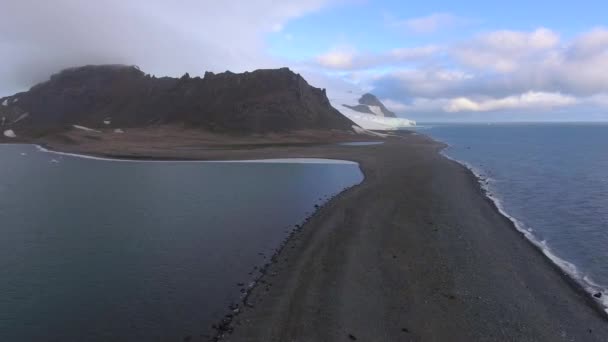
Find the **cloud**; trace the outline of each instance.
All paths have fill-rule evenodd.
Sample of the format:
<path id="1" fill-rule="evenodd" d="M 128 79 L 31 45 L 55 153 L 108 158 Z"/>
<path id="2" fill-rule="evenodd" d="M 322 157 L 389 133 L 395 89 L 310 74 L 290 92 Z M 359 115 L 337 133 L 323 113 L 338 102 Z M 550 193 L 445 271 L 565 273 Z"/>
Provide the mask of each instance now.
<path id="1" fill-rule="evenodd" d="M 404 112 L 408 109 L 407 105 L 401 102 L 390 99 L 382 99 L 381 102 L 390 110 L 396 112 Z"/>
<path id="2" fill-rule="evenodd" d="M 595 28 L 565 41 L 554 31 L 544 28 L 539 28 L 528 32 L 503 30 L 481 34 L 440 49 L 442 59 L 436 59 L 435 63 L 401 67 L 397 66 L 376 72 L 371 71 L 358 73 L 360 83 L 368 85 L 374 93 L 384 98 L 402 103 L 401 109 L 405 112 L 432 111 L 458 113 L 468 112 L 529 111 L 582 106 L 608 109 L 608 79 L 605 75 L 608 68 L 608 30 L 604 28 Z"/>
<path id="3" fill-rule="evenodd" d="M 608 29 L 599 27 L 591 30 L 577 37 L 571 45 L 568 52 L 571 59 L 583 59 L 604 54 L 608 48 Z"/>
<path id="4" fill-rule="evenodd" d="M 355 63 L 356 53 L 353 49 L 349 48 L 343 48 L 339 49 L 335 49 L 319 56 L 317 56 L 316 60 L 318 64 L 324 67 L 335 69 L 351 69 L 355 67 Z"/>
<path id="5" fill-rule="evenodd" d="M 512 72 L 521 66 L 521 63 L 533 58 L 544 58 L 559 44 L 560 40 L 559 35 L 552 31 L 544 28 L 540 28 L 531 32 L 509 31 L 505 30 L 492 32 L 481 35 L 471 40 L 456 46 L 452 49 L 452 53 L 458 61 L 467 66 L 482 69 L 488 69 L 499 72 Z"/>
<path id="6" fill-rule="evenodd" d="M 27 88 L 63 68 L 85 64 L 115 63 L 136 64 L 146 71 L 160 75 L 180 75 L 187 71 L 196 74 L 206 70 L 217 71 L 231 70 L 240 71 L 257 68 L 280 66 L 265 54 L 264 34 L 281 30 L 288 21 L 327 6 L 331 0 L 276 1 L 272 0 L 239 1 L 183 0 L 179 4 L 158 0 L 116 0 L 94 1 L 62 0 L 47 1 L 29 0 L 7 0 L 2 3 L 0 14 L 0 53 L 2 60 L 0 67 L 0 94 Z"/>
<path id="7" fill-rule="evenodd" d="M 424 45 L 424 46 L 405 48 L 398 48 L 382 53 L 360 53 L 351 47 L 346 47 L 336 48 L 329 51 L 316 57 L 316 62 L 319 66 L 330 69 L 345 70 L 354 70 L 370 68 L 374 68 L 391 65 L 397 65 L 405 63 L 418 62 L 428 60 L 432 58 L 442 50 L 437 45 Z"/>
<path id="8" fill-rule="evenodd" d="M 448 28 L 463 22 L 463 19 L 454 15 L 447 13 L 433 13 L 433 14 L 426 16 L 398 21 L 393 21 L 393 26 L 403 27 L 412 32 L 422 34 L 426 34 L 435 32 L 441 29 Z"/>
<path id="9" fill-rule="evenodd" d="M 571 96 L 556 93 L 534 92 L 531 91 L 520 95 L 516 95 L 498 99 L 486 99 L 477 101 L 464 97 L 462 97 L 450 100 L 444 108 L 445 112 L 460 112 L 464 111 L 473 112 L 487 111 L 510 110 L 533 109 L 549 109 L 577 104 L 577 99 Z"/>

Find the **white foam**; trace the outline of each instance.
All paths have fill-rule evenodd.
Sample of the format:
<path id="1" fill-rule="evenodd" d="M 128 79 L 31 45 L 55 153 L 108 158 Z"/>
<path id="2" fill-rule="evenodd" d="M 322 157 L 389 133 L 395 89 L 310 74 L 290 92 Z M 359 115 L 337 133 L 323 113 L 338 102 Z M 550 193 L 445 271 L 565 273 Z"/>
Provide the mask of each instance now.
<path id="1" fill-rule="evenodd" d="M 13 130 L 9 129 L 10 130 L 5 130 L 3 133 L 4 136 L 8 138 L 16 138 L 17 136 Z"/>
<path id="2" fill-rule="evenodd" d="M 487 197 L 494 203 L 500 214 L 510 220 L 518 231 L 524 235 L 531 243 L 542 251 L 544 255 L 562 270 L 567 275 L 578 283 L 592 296 L 598 292 L 602 294 L 601 298 L 592 297 L 603 307 L 607 315 L 608 313 L 608 291 L 606 287 L 591 281 L 590 277 L 581 273 L 576 265 L 556 255 L 551 249 L 545 240 L 540 240 L 535 236 L 531 227 L 527 227 L 524 223 L 507 213 L 500 199 L 495 196 L 490 190 L 489 185 L 493 180 L 487 177 L 484 177 L 482 172 L 470 164 L 453 158 L 446 154 L 445 149 L 440 153 L 446 158 L 462 165 L 471 171 L 477 179 L 480 186 L 484 191 Z"/>
<path id="3" fill-rule="evenodd" d="M 245 163 L 266 163 L 299 164 L 337 164 L 358 165 L 358 163 L 351 161 L 334 159 L 314 158 L 282 158 L 270 159 L 248 160 L 155 160 L 121 159 L 94 156 L 72 153 L 53 151 L 47 149 L 39 145 L 35 145 L 36 149 L 40 152 L 85 159 L 118 162 L 130 162 L 165 163 Z"/>

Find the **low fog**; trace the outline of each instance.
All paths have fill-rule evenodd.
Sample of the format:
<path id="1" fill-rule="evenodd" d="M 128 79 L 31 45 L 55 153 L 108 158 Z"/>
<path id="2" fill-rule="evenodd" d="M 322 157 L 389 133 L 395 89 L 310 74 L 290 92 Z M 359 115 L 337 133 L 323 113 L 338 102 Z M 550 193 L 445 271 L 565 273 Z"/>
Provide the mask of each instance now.
<path id="1" fill-rule="evenodd" d="M 153 0 L 116 0 L 94 1 L 68 0 L 41 1 L 31 0 L 9 0 L 3 2 L 0 14 L 0 53 L 2 60 L 0 67 L 0 96 L 9 95 L 15 92 L 25 90 L 63 68 L 88 64 L 120 63 L 138 65 L 143 71 L 161 76 L 175 76 L 188 72 L 193 75 L 203 74 L 205 70 L 216 71 L 239 71 L 280 65 L 264 54 L 264 33 L 280 30 L 287 20 L 317 9 L 323 4 L 323 0 L 308 0 L 295 3 L 269 0 L 255 1 L 206 1 L 185 0 L 176 2 Z"/>

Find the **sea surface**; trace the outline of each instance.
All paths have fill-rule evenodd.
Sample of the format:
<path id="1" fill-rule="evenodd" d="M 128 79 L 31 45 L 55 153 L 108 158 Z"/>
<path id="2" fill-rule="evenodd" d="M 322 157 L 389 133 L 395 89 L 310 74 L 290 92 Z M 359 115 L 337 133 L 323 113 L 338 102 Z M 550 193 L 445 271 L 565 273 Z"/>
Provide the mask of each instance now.
<path id="1" fill-rule="evenodd" d="M 592 297 L 608 309 L 608 214 L 608 124 L 589 124 L 579 123 L 561 124 L 465 124 L 427 125 L 419 131 L 449 145 L 443 152 L 449 157 L 465 164 L 477 174 L 488 193 L 503 213 L 511 218 L 519 229 L 550 258 L 580 283 L 591 295 L 601 293 L 601 298 Z"/>
<path id="2" fill-rule="evenodd" d="M 99 160 L 49 153 L 30 145 L 0 145 L 0 341 L 157 341 L 208 340 L 204 337 L 212 332 L 211 326 L 229 312 L 228 306 L 239 301 L 243 291 L 260 273 L 260 269 L 291 231 L 320 205 L 339 192 L 362 181 L 363 176 L 357 164 L 315 160 L 260 162 L 147 162 Z"/>

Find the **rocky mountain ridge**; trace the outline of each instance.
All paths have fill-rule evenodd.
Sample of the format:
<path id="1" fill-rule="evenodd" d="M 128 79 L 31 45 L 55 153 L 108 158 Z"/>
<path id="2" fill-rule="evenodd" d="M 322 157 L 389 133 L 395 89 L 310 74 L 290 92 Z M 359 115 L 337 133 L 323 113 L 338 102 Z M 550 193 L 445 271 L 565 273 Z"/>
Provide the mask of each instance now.
<path id="1" fill-rule="evenodd" d="M 160 78 L 144 73 L 135 66 L 113 65 L 92 65 L 64 70 L 52 76 L 49 80 L 33 87 L 28 91 L 0 99 L 0 127 L 6 139 L 16 136 L 42 136 L 78 127 L 93 129 L 112 128 L 119 129 L 166 125 L 177 125 L 217 133 L 240 134 L 259 134 L 300 130 L 351 130 L 354 123 L 331 106 L 324 90 L 310 86 L 303 77 L 286 68 L 259 70 L 237 74 L 229 71 L 217 74 L 206 72 L 203 78 L 185 75 L 180 78 L 164 77 Z"/>
<path id="2" fill-rule="evenodd" d="M 367 93 L 362 95 L 358 101 L 359 105 L 351 105 L 343 104 L 344 107 L 348 108 L 361 113 L 374 115 L 384 117 L 396 118 L 397 117 L 394 112 L 390 111 L 376 96 L 370 93 Z"/>

